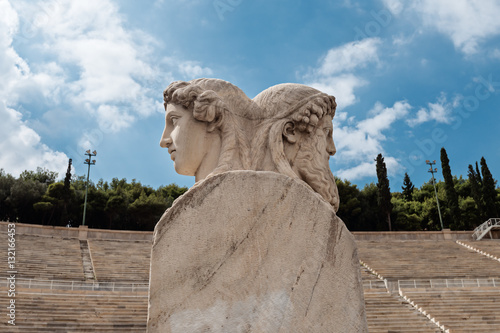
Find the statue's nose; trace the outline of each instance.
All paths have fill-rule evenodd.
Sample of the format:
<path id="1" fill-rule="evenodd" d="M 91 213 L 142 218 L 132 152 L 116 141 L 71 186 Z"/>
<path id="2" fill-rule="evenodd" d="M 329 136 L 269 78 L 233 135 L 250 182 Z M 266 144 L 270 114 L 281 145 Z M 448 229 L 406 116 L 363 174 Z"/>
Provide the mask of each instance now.
<path id="1" fill-rule="evenodd" d="M 328 150 L 329 155 L 333 156 L 336 152 L 336 149 L 333 139 L 330 139 L 327 147 L 327 152 Z"/>
<path id="2" fill-rule="evenodd" d="M 172 143 L 172 139 L 170 137 L 164 138 L 166 137 L 162 137 L 162 139 L 160 141 L 160 146 L 163 148 L 168 148 Z"/>

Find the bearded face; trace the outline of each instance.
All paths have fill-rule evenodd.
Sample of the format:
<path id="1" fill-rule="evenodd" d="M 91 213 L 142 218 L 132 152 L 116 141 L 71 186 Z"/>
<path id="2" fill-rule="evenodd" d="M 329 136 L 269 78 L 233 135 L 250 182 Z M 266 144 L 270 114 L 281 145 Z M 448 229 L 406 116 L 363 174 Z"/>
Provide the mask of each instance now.
<path id="1" fill-rule="evenodd" d="M 329 157 L 335 153 L 335 148 L 332 137 L 332 116 L 325 116 L 320 123 L 318 127 L 309 134 L 306 134 L 299 143 L 300 147 L 294 160 L 292 161 L 293 169 L 300 178 L 310 185 L 312 189 L 318 193 L 334 207 L 336 212 L 339 207 L 339 198 L 338 189 L 335 182 L 335 179 L 329 167 Z"/>

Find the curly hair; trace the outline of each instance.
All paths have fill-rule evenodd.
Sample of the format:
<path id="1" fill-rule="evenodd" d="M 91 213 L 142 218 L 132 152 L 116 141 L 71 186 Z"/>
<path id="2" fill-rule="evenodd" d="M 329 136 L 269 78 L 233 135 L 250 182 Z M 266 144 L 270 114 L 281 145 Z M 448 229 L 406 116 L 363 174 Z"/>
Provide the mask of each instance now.
<path id="1" fill-rule="evenodd" d="M 283 136 L 283 128 L 287 123 L 292 122 L 295 128 L 299 131 L 310 134 L 317 128 L 322 118 L 328 115 L 334 117 L 337 105 L 334 97 L 308 86 L 288 83 L 289 84 L 281 84 L 268 88 L 253 99 L 264 111 L 259 128 L 252 142 L 251 167 L 255 170 L 263 170 L 267 152 L 269 152 L 276 171 L 296 179 L 302 179 L 292 168 L 290 158 L 285 155 Z M 338 210 L 338 194 L 333 175 L 316 175 L 329 183 L 331 190 L 326 191 L 322 189 L 323 196 Z M 307 183 L 319 183 L 309 174 L 310 180 L 304 179 Z M 311 154 L 310 158 L 315 157 Z"/>
<path id="2" fill-rule="evenodd" d="M 254 148 L 268 146 L 274 152 L 275 158 L 279 172 L 289 175 L 291 178 L 293 172 L 288 164 L 283 161 L 284 153 L 279 152 L 283 149 L 283 142 L 281 136 L 281 129 L 285 123 L 292 121 L 299 131 L 310 133 L 317 127 L 321 119 L 328 114 L 334 117 L 337 105 L 334 97 L 321 92 L 314 88 L 305 85 L 288 83 L 276 85 L 265 90 L 259 94 L 253 99 L 263 110 L 260 127 L 252 142 L 252 168 L 258 169 L 264 158 L 263 150 Z M 278 138 L 278 141 L 272 144 L 267 140 L 273 140 Z"/>
<path id="3" fill-rule="evenodd" d="M 230 170 L 247 169 L 249 164 L 249 144 L 241 128 L 235 118 L 242 112 L 246 112 L 253 107 L 253 101 L 248 98 L 239 88 L 224 80 L 202 78 L 189 81 L 190 82 L 178 81 L 172 82 L 163 93 L 165 109 L 168 104 L 175 104 L 180 105 L 193 112 L 193 116 L 196 120 L 208 123 L 207 131 L 211 132 L 216 130 L 220 130 L 221 140 L 221 153 L 217 167 L 211 174 L 212 175 Z"/>

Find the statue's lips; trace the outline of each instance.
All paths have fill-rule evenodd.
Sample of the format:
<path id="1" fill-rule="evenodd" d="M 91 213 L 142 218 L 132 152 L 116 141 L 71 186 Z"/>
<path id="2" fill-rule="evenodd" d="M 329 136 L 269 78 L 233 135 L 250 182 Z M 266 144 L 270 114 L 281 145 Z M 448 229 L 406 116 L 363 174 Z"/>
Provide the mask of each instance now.
<path id="1" fill-rule="evenodd" d="M 171 160 L 175 161 L 175 154 L 176 150 L 173 150 L 170 152 Z"/>

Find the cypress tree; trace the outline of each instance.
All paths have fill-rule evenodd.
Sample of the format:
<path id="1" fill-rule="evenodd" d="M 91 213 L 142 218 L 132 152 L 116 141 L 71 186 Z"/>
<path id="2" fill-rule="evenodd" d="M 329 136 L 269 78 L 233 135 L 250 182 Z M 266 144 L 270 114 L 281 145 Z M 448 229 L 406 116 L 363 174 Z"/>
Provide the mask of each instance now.
<path id="1" fill-rule="evenodd" d="M 460 213 L 458 201 L 458 196 L 455 189 L 454 184 L 453 177 L 451 173 L 451 169 L 449 165 L 449 160 L 445 148 L 443 147 L 440 154 L 442 169 L 443 176 L 445 183 L 445 189 L 448 206 L 450 210 L 452 219 L 455 226 L 460 225 Z"/>
<path id="2" fill-rule="evenodd" d="M 410 179 L 409 175 L 406 172 L 405 174 L 403 184 L 405 186 L 402 186 L 403 193 L 402 193 L 405 200 L 406 201 L 412 201 L 413 199 L 413 194 L 414 186 Z"/>
<path id="3" fill-rule="evenodd" d="M 67 193 L 69 194 L 71 178 L 71 172 L 72 160 L 70 157 L 68 164 L 68 166 L 64 181 L 64 188 L 65 194 Z"/>
<path id="4" fill-rule="evenodd" d="M 391 220 L 390 216 L 392 211 L 393 206 L 391 202 L 391 196 L 389 184 L 389 181 L 387 177 L 387 172 L 386 165 L 382 156 L 382 154 L 378 154 L 376 161 L 376 169 L 378 181 L 377 185 L 378 191 L 378 204 L 380 211 L 381 215 L 387 220 L 389 231 L 392 231 Z"/>
<path id="5" fill-rule="evenodd" d="M 478 176 L 472 165 L 468 165 L 468 176 L 471 188 L 471 195 L 475 202 L 479 212 L 480 212 L 481 215 L 484 211 L 484 207 L 482 199 L 482 192 L 480 184 L 478 180 Z M 479 218 L 483 219 L 483 215 Z"/>
<path id="6" fill-rule="evenodd" d="M 476 170 L 476 178 L 478 183 L 481 188 L 482 186 L 482 181 L 483 181 L 481 177 L 481 172 L 479 170 L 478 163 L 477 160 L 475 164 Z"/>
<path id="7" fill-rule="evenodd" d="M 65 224 L 68 217 L 68 207 L 71 197 L 70 185 L 71 179 L 71 170 L 72 160 L 70 157 L 68 164 L 68 166 L 64 181 L 63 190 L 63 210 L 61 216 L 61 224 L 63 225 Z"/>
<path id="8" fill-rule="evenodd" d="M 491 173 L 487 165 L 484 157 L 482 157 L 480 162 L 481 166 L 482 180 L 482 189 L 483 199 L 485 206 L 485 211 L 488 218 L 494 218 L 498 217 L 497 212 L 496 203 L 496 199 L 497 193 L 495 188 L 496 182 L 493 178 Z"/>

